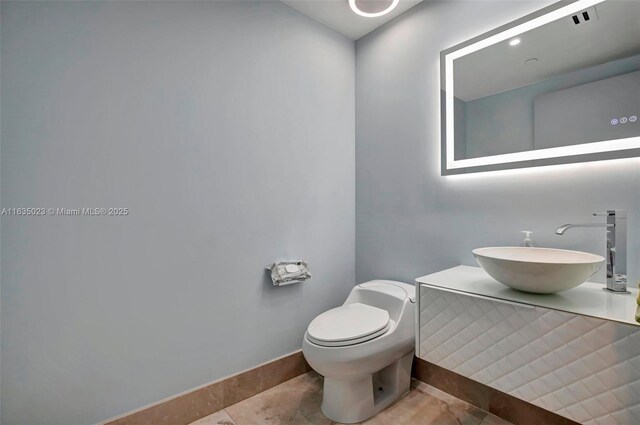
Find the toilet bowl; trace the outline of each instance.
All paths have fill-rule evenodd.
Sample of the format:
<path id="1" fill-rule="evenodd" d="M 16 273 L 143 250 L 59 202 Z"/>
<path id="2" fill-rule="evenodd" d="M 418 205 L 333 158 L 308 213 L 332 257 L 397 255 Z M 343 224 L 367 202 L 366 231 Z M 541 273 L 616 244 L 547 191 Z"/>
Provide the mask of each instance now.
<path id="1" fill-rule="evenodd" d="M 383 280 L 374 280 L 355 286 L 343 305 L 321 314 L 310 323 L 303 339 L 303 354 L 312 368 L 324 377 L 324 389 L 321 409 L 328 418 L 340 423 L 354 423 L 362 421 L 376 414 L 399 398 L 409 392 L 415 340 L 415 287 L 406 283 Z"/>

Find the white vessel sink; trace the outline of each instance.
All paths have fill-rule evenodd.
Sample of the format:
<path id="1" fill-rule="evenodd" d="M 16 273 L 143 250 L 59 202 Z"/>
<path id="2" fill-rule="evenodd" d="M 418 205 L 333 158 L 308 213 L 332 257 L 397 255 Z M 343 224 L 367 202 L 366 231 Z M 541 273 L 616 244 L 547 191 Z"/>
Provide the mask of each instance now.
<path id="1" fill-rule="evenodd" d="M 554 293 L 573 288 L 584 282 L 596 273 L 604 263 L 604 257 L 593 254 L 575 251 L 546 248 L 524 247 L 488 247 L 472 250 L 477 262 L 489 275 L 499 282 L 514 289 L 526 292 L 539 293 Z"/>

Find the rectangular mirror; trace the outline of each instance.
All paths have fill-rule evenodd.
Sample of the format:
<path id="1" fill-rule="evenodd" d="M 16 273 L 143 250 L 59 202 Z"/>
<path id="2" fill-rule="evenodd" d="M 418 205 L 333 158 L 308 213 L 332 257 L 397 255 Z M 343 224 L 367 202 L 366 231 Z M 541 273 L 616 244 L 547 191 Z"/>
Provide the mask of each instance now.
<path id="1" fill-rule="evenodd" d="M 582 0 L 558 3 L 442 52 L 441 59 L 442 175 L 640 156 L 640 9 L 640 1 L 598 0 Z"/>

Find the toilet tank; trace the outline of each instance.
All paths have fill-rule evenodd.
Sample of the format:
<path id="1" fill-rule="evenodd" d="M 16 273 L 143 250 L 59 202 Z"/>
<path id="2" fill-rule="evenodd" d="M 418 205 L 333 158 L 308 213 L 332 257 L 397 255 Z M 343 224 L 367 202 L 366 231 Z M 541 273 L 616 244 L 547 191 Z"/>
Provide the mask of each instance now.
<path id="1" fill-rule="evenodd" d="M 359 303 L 365 304 L 380 308 L 388 311 L 391 319 L 397 322 L 398 319 L 407 305 L 413 306 L 415 302 L 415 286 L 401 282 L 385 280 L 373 280 L 355 286 L 348 297 L 344 304 Z"/>

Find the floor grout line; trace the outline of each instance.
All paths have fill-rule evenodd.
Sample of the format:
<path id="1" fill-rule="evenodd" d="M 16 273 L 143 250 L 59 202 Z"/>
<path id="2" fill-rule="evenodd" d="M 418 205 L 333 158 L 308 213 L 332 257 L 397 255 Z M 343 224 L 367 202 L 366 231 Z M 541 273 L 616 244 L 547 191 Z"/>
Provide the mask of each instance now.
<path id="1" fill-rule="evenodd" d="M 222 409 L 224 410 L 224 411 L 231 420 L 233 424 L 233 425 L 237 425 L 236 421 L 231 415 L 227 409 L 227 408 Z"/>

